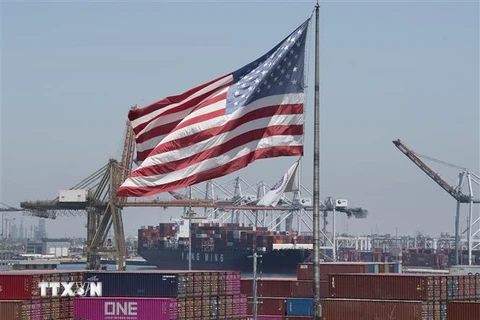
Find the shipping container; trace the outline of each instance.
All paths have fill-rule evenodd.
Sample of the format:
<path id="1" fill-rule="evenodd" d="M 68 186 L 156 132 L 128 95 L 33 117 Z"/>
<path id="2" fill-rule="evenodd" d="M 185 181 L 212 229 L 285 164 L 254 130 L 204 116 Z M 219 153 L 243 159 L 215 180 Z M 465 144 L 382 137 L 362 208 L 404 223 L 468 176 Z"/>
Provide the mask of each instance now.
<path id="1" fill-rule="evenodd" d="M 291 284 L 291 291 L 292 293 L 290 297 L 306 298 L 310 298 L 313 297 L 313 281 L 304 280 L 300 280 L 298 281 L 292 281 Z M 328 289 L 327 282 L 320 282 L 320 296 L 323 297 L 327 297 Z"/>
<path id="2" fill-rule="evenodd" d="M 93 298 L 74 298 L 74 319 L 102 320 L 114 320 L 118 319 L 139 320 L 178 320 L 178 308 L 176 299 L 168 298 L 112 298 L 97 297 Z"/>
<path id="3" fill-rule="evenodd" d="M 287 316 L 271 315 L 258 315 L 257 318 L 257 320 L 312 320 L 312 316 L 291 316 L 285 315 Z M 250 315 L 245 319 L 250 320 L 254 320 L 254 319 L 253 315 Z"/>
<path id="4" fill-rule="evenodd" d="M 320 281 L 328 281 L 328 275 L 333 273 L 337 274 L 352 273 L 401 273 L 401 263 L 395 262 L 386 263 L 372 262 L 330 262 L 328 263 L 320 263 Z M 301 263 L 297 265 L 297 280 L 313 280 L 313 263 Z"/>
<path id="5" fill-rule="evenodd" d="M 445 304 L 440 302 L 411 301 L 407 300 L 366 300 L 344 299 L 326 299 L 322 301 L 322 320 L 386 320 L 390 319 L 401 320 L 446 320 L 446 315 Z"/>
<path id="6" fill-rule="evenodd" d="M 145 271 L 137 272 L 133 271 L 111 272 L 85 272 L 85 281 L 97 281 L 102 282 L 102 292 L 103 296 L 112 297 L 179 297 L 221 295 L 231 295 L 240 294 L 240 273 L 231 271 Z"/>
<path id="7" fill-rule="evenodd" d="M 313 316 L 313 299 L 309 298 L 288 298 L 286 301 L 286 307 L 287 315 L 292 316 Z"/>
<path id="8" fill-rule="evenodd" d="M 296 281 L 295 279 L 287 278 L 265 278 L 257 281 L 257 295 L 265 297 L 292 297 L 292 283 Z M 241 293 L 246 295 L 250 297 L 253 296 L 253 279 L 241 279 Z"/>
<path id="9" fill-rule="evenodd" d="M 447 303 L 447 320 L 480 320 L 480 301 L 473 302 L 463 301 L 452 301 Z"/>
<path id="10" fill-rule="evenodd" d="M 61 271 L 51 270 L 31 271 L 19 270 L 17 271 L 8 271 L 0 272 L 0 300 L 15 300 L 36 298 L 36 297 L 40 298 L 40 293 L 39 282 L 49 282 L 53 281 L 60 282 L 83 282 L 83 271 Z M 51 292 L 50 288 L 47 293 Z M 44 298 L 52 298 L 48 296 Z"/>
<path id="11" fill-rule="evenodd" d="M 64 297 L 62 298 L 42 299 L 24 300 L 0 300 L 0 320 L 49 320 L 53 319 L 58 320 L 71 320 L 73 317 L 73 299 Z"/>
<path id="12" fill-rule="evenodd" d="M 424 275 L 402 274 L 331 274 L 329 277 L 329 297 L 356 299 L 383 299 L 406 300 L 434 300 L 447 300 L 447 277 L 442 275 Z"/>
<path id="13" fill-rule="evenodd" d="M 257 295 L 260 297 L 288 297 L 311 298 L 313 297 L 313 281 L 276 278 L 265 278 L 257 281 Z M 251 297 L 253 296 L 253 279 L 241 279 L 241 293 Z M 320 298 L 328 297 L 328 281 L 320 281 Z"/>
<path id="14" fill-rule="evenodd" d="M 257 306 L 257 315 L 279 315 L 283 316 L 286 315 L 286 298 L 272 298 L 274 297 L 264 298 L 257 298 L 258 305 Z M 253 298 L 248 298 L 248 302 L 247 313 L 249 314 L 253 314 Z"/>

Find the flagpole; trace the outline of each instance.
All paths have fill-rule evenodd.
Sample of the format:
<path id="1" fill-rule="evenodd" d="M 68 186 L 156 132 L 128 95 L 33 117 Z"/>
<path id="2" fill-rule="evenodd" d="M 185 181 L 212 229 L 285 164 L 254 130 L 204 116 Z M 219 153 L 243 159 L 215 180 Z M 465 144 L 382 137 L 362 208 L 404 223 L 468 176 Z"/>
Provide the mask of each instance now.
<path id="1" fill-rule="evenodd" d="M 320 115 L 319 84 L 319 18 L 319 4 L 317 0 L 315 7 L 315 64 L 314 117 L 314 175 L 313 198 L 313 269 L 314 297 L 313 310 L 314 320 L 321 320 L 322 312 L 320 301 L 320 277 L 319 258 L 320 254 L 319 241 L 320 203 L 319 199 L 320 185 L 320 168 L 319 164 L 320 152 L 320 136 L 319 125 Z"/>
<path id="2" fill-rule="evenodd" d="M 192 210 L 191 201 L 192 203 L 192 195 L 191 186 L 188 187 L 189 197 L 189 207 L 188 214 L 189 236 L 188 234 L 189 240 L 189 245 L 188 250 L 189 248 L 188 259 L 188 270 L 191 271 L 192 269 L 192 229 L 191 231 L 192 226 L 191 222 Z"/>

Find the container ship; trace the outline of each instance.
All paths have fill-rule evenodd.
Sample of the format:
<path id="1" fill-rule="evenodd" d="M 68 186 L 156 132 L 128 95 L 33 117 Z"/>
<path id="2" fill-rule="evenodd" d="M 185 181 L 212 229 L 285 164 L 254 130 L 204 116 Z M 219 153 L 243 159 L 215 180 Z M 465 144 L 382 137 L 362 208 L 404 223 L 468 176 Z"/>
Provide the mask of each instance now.
<path id="1" fill-rule="evenodd" d="M 233 270 L 251 273 L 253 265 L 251 256 L 254 249 L 261 253 L 259 260 L 259 271 L 268 274 L 295 274 L 298 263 L 312 262 L 313 236 L 299 234 L 293 231 L 270 231 L 266 228 L 249 226 L 235 223 L 220 223 L 216 220 L 203 218 L 191 218 L 191 258 L 192 268 L 199 270 Z M 161 223 L 157 226 L 142 227 L 138 232 L 138 254 L 150 264 L 160 269 L 171 269 L 188 270 L 189 256 L 189 226 L 188 219 L 179 219 L 169 223 Z M 335 260 L 349 262 L 401 262 L 404 267 L 435 269 L 446 269 L 456 264 L 454 259 L 455 253 L 453 249 L 444 248 L 432 249 L 433 248 L 403 246 L 394 251 L 384 246 L 381 248 L 375 247 L 368 250 L 346 247 L 338 247 Z M 333 261 L 333 253 L 330 247 L 321 247 L 321 260 L 326 262 Z M 473 251 L 473 265 L 480 265 L 480 251 Z M 469 256 L 466 251 L 459 255 L 464 264 Z"/>
<path id="2" fill-rule="evenodd" d="M 313 235 L 301 235 L 288 231 L 270 231 L 266 228 L 249 226 L 233 223 L 220 223 L 213 219 L 191 218 L 191 258 L 192 268 L 199 270 L 233 270 L 247 272 L 252 272 L 252 255 L 254 248 L 261 254 L 259 270 L 264 273 L 295 273 L 298 263 L 311 261 L 311 257 L 313 242 Z M 179 219 L 172 223 L 161 223 L 157 226 L 152 226 L 139 229 L 138 234 L 138 254 L 151 264 L 161 269 L 188 269 L 189 253 L 189 221 L 185 219 Z M 326 257 L 331 257 L 333 250 L 324 248 L 321 253 Z"/>

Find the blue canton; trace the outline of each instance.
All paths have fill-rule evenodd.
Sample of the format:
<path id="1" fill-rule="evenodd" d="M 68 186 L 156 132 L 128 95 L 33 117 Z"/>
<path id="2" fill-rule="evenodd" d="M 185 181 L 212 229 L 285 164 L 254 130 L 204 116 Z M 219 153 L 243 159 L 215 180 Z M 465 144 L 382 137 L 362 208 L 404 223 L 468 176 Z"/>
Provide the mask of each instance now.
<path id="1" fill-rule="evenodd" d="M 269 96 L 304 92 L 305 84 L 304 70 L 305 50 L 309 23 L 310 18 L 275 47 L 262 57 L 234 72 L 233 73 L 233 82 L 227 94 L 226 110 L 226 114 L 230 114 L 239 108 L 249 104 L 254 101 Z"/>

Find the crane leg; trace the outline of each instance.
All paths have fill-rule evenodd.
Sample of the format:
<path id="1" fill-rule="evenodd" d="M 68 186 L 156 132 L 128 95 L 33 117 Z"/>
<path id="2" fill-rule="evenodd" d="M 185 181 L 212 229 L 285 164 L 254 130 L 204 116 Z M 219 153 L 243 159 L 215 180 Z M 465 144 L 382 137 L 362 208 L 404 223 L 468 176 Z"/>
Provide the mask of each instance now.
<path id="1" fill-rule="evenodd" d="M 455 221 L 455 264 L 458 265 L 460 264 L 459 257 L 459 253 L 461 249 L 460 246 L 460 207 L 461 203 L 458 201 L 457 203 Z"/>

